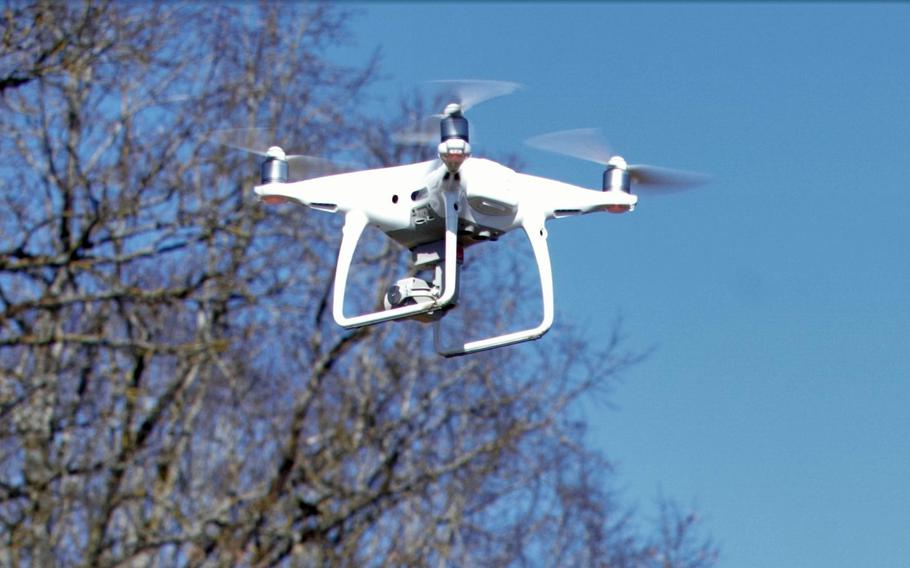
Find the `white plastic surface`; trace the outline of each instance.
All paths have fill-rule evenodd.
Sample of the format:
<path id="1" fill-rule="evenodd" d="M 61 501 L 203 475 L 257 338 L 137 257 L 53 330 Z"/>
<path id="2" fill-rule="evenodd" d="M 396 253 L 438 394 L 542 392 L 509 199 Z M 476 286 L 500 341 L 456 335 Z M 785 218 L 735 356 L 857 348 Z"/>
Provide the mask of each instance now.
<path id="1" fill-rule="evenodd" d="M 353 257 L 358 241 L 369 221 L 367 214 L 360 210 L 349 211 L 346 215 L 341 245 L 336 266 L 333 294 L 333 316 L 337 324 L 346 328 L 354 328 L 381 322 L 417 315 L 440 309 L 452 302 L 456 289 L 457 265 L 457 239 L 458 217 L 456 208 L 457 204 L 457 194 L 446 191 L 444 195 L 446 215 L 444 278 L 442 293 L 434 302 L 413 304 L 352 317 L 345 316 L 344 309 L 346 286 Z"/>
<path id="2" fill-rule="evenodd" d="M 543 311 L 540 323 L 536 327 L 484 339 L 474 340 L 451 346 L 445 345 L 441 321 L 436 322 L 434 326 L 434 341 L 437 352 L 447 357 L 462 355 L 527 341 L 537 339 L 546 333 L 552 325 L 554 318 L 554 300 L 551 264 L 546 240 L 547 236 L 543 215 L 534 215 L 526 219 L 523 228 L 530 241 L 538 268 L 542 298 Z"/>

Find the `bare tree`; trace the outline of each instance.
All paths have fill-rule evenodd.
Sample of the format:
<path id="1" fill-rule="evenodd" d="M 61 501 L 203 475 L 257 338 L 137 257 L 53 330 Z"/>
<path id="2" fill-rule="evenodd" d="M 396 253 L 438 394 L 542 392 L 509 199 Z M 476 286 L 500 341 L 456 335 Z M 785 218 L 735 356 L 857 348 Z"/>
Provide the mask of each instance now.
<path id="1" fill-rule="evenodd" d="M 398 566 L 403 565 L 706 566 L 713 563 L 713 548 L 699 539 L 689 519 L 664 518 L 663 540 L 637 533 L 629 512 L 610 493 L 609 463 L 584 445 L 582 424 L 573 413 L 573 402 L 607 385 L 639 356 L 626 350 L 618 335 L 597 347 L 565 329 L 545 342 L 448 362 L 433 354 L 418 323 L 400 323 L 344 332 L 327 319 L 326 306 L 338 237 L 338 219 L 287 205 L 267 210 L 243 190 L 251 186 L 257 163 L 206 142 L 205 132 L 236 126 L 270 126 L 311 154 L 359 148 L 370 163 L 390 163 L 414 157 L 414 149 L 376 143 L 420 108 L 421 100 L 405 101 L 398 121 L 364 123 L 355 110 L 377 68 L 375 58 L 354 69 L 332 65 L 326 50 L 346 40 L 346 12 L 329 5 L 239 5 L 34 2 L 6 4 L 2 47 L 0 137 L 0 228 L 0 563 L 11 565 L 158 566 Z M 375 238 L 360 253 L 360 302 L 374 304 L 382 284 L 399 273 L 407 259 L 386 239 Z M 519 272 L 476 269 L 492 251 L 480 247 L 465 272 L 518 289 Z M 522 317 L 521 302 L 498 302 L 494 326 Z M 490 316 L 485 304 L 497 299 L 478 293 L 465 300 L 465 309 Z M 704 560 L 687 553 L 678 564 L 670 551 L 705 550 Z"/>

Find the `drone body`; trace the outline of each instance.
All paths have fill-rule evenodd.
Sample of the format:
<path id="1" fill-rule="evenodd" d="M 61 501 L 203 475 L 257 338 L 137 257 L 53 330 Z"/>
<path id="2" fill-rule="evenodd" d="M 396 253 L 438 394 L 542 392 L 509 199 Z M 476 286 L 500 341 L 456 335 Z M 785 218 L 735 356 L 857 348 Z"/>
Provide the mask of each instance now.
<path id="1" fill-rule="evenodd" d="M 550 179 L 520 173 L 493 161 L 472 157 L 467 124 L 461 103 L 449 104 L 441 118 L 438 159 L 414 164 L 344 173 L 291 182 L 287 181 L 287 157 L 279 147 L 269 148 L 261 170 L 262 182 L 254 190 L 266 202 L 291 200 L 321 211 L 343 214 L 345 219 L 334 279 L 333 317 L 338 324 L 348 329 L 406 317 L 434 323 L 435 346 L 440 355 L 456 356 L 539 338 L 550 328 L 554 315 L 553 286 L 545 223 L 551 219 L 597 212 L 623 213 L 634 209 L 638 198 L 630 192 L 631 182 L 649 175 L 666 175 L 671 171 L 647 166 L 630 166 L 617 156 L 601 161 L 606 167 L 601 190 L 593 190 Z M 496 240 L 504 234 L 520 228 L 527 234 L 538 268 L 543 309 L 539 324 L 531 328 L 493 337 L 450 343 L 442 335 L 440 323 L 446 312 L 457 305 L 462 249 L 482 241 Z M 362 231 L 372 225 L 412 252 L 415 275 L 401 279 L 385 294 L 384 310 L 351 316 L 345 311 L 345 295 L 351 263 Z M 432 281 L 422 280 L 416 274 L 430 269 L 434 274 Z M 542 138 L 539 145 L 545 147 L 551 142 Z"/>

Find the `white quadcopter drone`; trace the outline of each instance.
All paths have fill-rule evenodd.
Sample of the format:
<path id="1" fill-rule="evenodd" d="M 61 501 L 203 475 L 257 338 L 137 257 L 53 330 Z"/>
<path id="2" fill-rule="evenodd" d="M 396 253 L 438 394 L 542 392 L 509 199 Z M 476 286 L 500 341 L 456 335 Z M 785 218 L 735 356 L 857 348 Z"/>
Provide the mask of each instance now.
<path id="1" fill-rule="evenodd" d="M 706 181 L 701 175 L 627 163 L 621 156 L 612 156 L 593 130 L 575 130 L 546 135 L 529 140 L 529 145 L 598 162 L 605 166 L 601 189 L 589 189 L 541 177 L 519 173 L 496 162 L 472 156 L 466 110 L 477 102 L 517 90 L 518 84 L 493 81 L 456 82 L 457 101 L 447 105 L 439 120 L 438 159 L 407 165 L 341 173 L 297 181 L 288 181 L 288 160 L 296 158 L 275 145 L 267 149 L 261 168 L 261 183 L 253 189 L 264 202 L 294 201 L 316 210 L 344 214 L 343 234 L 334 277 L 333 317 L 339 326 L 353 328 L 407 318 L 434 323 L 434 340 L 437 352 L 448 357 L 472 353 L 539 338 L 549 330 L 554 318 L 553 286 L 545 223 L 551 219 L 598 212 L 622 213 L 634 210 L 638 198 L 630 192 L 634 185 L 685 187 Z M 465 247 L 484 241 L 492 241 L 517 228 L 525 230 L 538 267 L 543 310 L 539 324 L 531 328 L 491 337 L 450 343 L 442 336 L 440 321 L 458 303 L 460 268 Z M 385 293 L 383 310 L 353 315 L 345 310 L 345 296 L 351 262 L 363 231 L 369 225 L 375 226 L 412 253 L 414 275 L 400 279 Z M 432 281 L 417 277 L 422 271 L 432 271 Z"/>

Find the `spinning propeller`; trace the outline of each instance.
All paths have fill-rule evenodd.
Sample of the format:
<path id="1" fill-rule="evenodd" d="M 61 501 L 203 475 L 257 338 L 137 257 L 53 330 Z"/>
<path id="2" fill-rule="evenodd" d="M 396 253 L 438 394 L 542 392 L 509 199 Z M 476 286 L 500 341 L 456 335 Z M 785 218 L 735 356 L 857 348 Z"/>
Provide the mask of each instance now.
<path id="1" fill-rule="evenodd" d="M 606 167 L 603 190 L 620 190 L 629 193 L 633 182 L 639 187 L 667 191 L 677 191 L 691 188 L 708 182 L 710 177 L 702 174 L 642 164 L 628 164 L 621 156 L 613 154 L 598 129 L 577 129 L 556 132 L 537 136 L 527 140 L 526 144 L 539 149 L 562 154 L 594 162 Z"/>
<path id="2" fill-rule="evenodd" d="M 430 115 L 421 120 L 419 126 L 393 136 L 393 141 L 405 145 L 424 145 L 435 144 L 449 136 L 457 135 L 468 141 L 467 121 L 463 118 L 463 114 L 473 107 L 483 102 L 512 93 L 521 88 L 519 83 L 505 81 L 485 80 L 440 80 L 428 82 L 440 86 L 441 95 L 448 103 L 443 113 Z M 459 117 L 463 122 L 464 130 L 446 130 L 446 118 Z"/>
<path id="3" fill-rule="evenodd" d="M 261 183 L 288 181 L 290 167 L 290 177 L 296 180 L 308 179 L 356 170 L 361 166 L 354 164 L 341 163 L 315 156 L 300 154 L 286 154 L 283 148 L 278 144 L 281 140 L 276 129 L 257 127 L 253 128 L 227 129 L 216 131 L 207 137 L 214 142 L 266 158 L 261 167 Z"/>
<path id="4" fill-rule="evenodd" d="M 515 92 L 522 86 L 518 83 L 505 81 L 485 80 L 441 80 L 430 82 L 441 86 L 444 95 L 448 95 L 453 103 L 460 105 L 462 111 L 465 112 L 480 103 Z"/>

